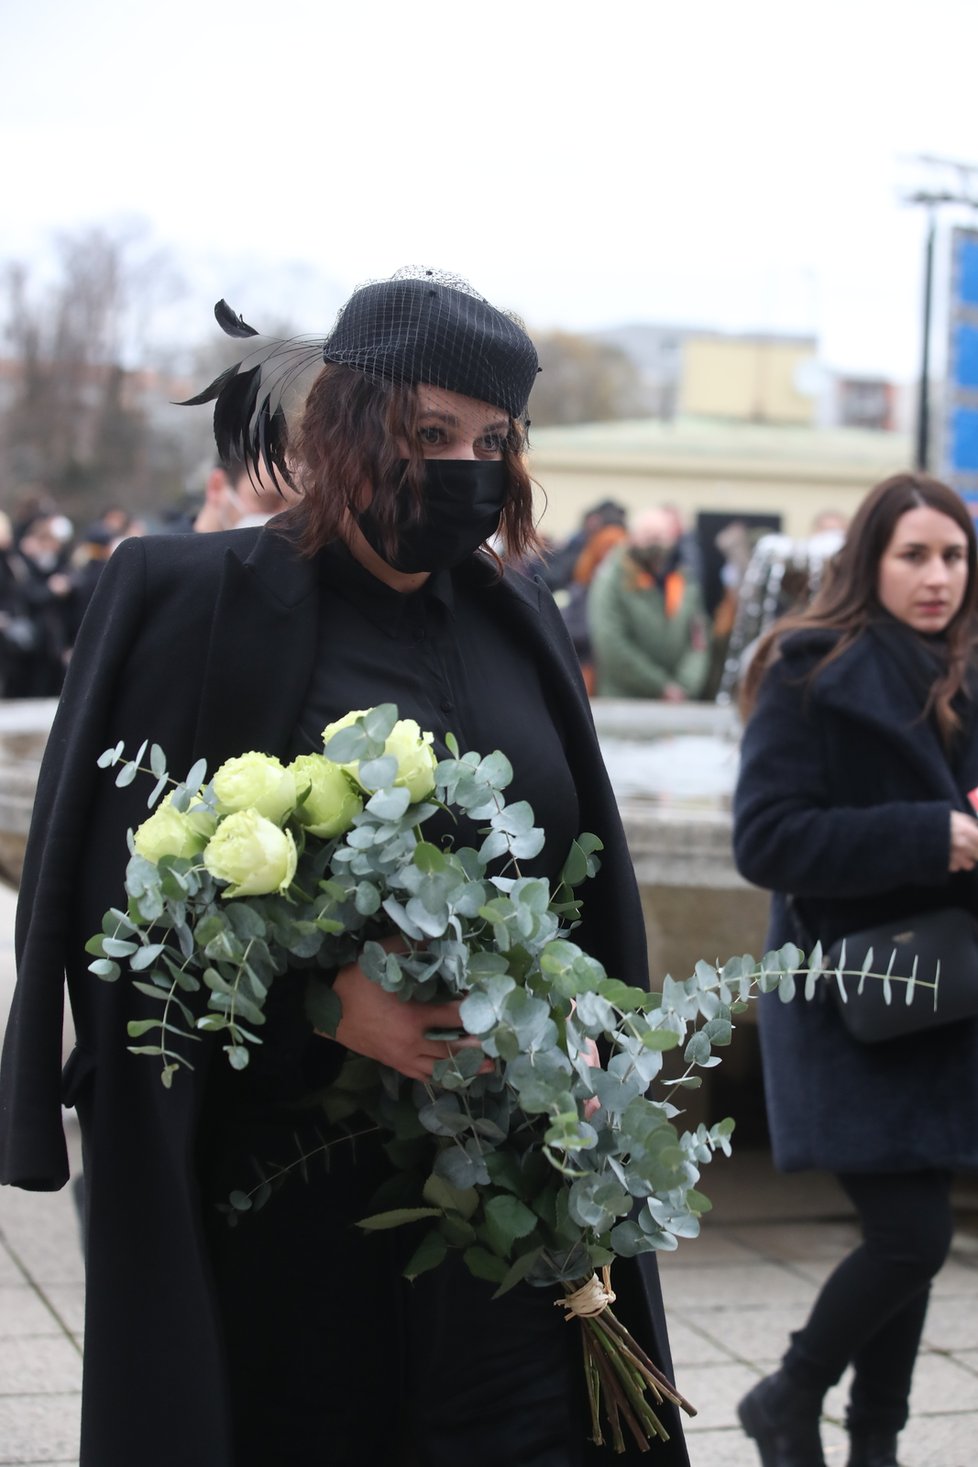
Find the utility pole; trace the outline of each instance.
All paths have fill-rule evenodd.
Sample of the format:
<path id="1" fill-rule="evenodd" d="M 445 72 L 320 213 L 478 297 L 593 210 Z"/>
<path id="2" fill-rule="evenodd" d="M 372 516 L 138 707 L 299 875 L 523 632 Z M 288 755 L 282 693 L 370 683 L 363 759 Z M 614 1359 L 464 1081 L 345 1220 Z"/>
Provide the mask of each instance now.
<path id="1" fill-rule="evenodd" d="M 904 194 L 903 203 L 925 206 L 928 212 L 928 223 L 925 249 L 921 365 L 915 445 L 915 465 L 918 471 L 927 472 L 930 466 L 930 342 L 932 309 L 934 252 L 939 208 L 943 205 L 956 205 L 978 209 L 978 165 L 929 155 L 916 155 L 913 161 L 929 170 L 935 177 L 934 185 Z"/>

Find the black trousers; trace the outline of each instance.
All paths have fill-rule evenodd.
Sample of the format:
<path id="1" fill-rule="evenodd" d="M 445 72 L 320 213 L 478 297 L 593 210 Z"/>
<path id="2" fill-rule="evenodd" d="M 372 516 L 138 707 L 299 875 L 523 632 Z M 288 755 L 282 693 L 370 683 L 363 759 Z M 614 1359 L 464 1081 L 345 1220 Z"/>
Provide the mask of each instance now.
<path id="1" fill-rule="evenodd" d="M 802 1385 L 824 1391 L 837 1382 L 849 1364 L 855 1369 L 848 1414 L 849 1430 L 900 1431 L 908 1417 L 911 1380 L 925 1320 L 931 1281 L 946 1260 L 954 1228 L 950 1197 L 951 1172 L 924 1169 L 913 1173 L 843 1174 L 837 1178 L 859 1213 L 864 1241 L 834 1271 L 823 1286 L 803 1329 L 794 1334 L 783 1364 L 789 1376 Z"/>
<path id="2" fill-rule="evenodd" d="M 355 1222 L 376 1208 L 375 1188 L 390 1166 L 370 1140 L 359 1147 L 355 1158 L 340 1148 L 328 1172 L 311 1165 L 306 1181 L 296 1177 L 232 1230 L 211 1207 L 206 1227 L 228 1360 L 237 1467 L 459 1467 L 581 1467 L 588 1458 L 578 1331 L 553 1304 L 557 1291 L 520 1286 L 494 1301 L 492 1285 L 475 1279 L 456 1255 L 409 1285 L 400 1274 L 421 1233 L 416 1230 L 364 1234 Z"/>

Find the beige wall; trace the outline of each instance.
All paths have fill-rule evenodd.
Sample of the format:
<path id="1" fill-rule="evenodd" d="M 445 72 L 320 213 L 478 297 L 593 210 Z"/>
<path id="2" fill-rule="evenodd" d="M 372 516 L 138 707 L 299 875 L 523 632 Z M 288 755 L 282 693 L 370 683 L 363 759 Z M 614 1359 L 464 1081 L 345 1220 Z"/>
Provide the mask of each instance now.
<path id="1" fill-rule="evenodd" d="M 748 421 L 793 424 L 813 423 L 814 399 L 801 395 L 795 385 L 798 369 L 814 357 L 814 343 L 756 337 L 690 337 L 684 342 L 680 402 L 681 413 Z"/>
<path id="2" fill-rule="evenodd" d="M 706 460 L 698 462 L 660 460 L 631 461 L 609 456 L 549 454 L 541 450 L 531 456 L 531 474 L 540 487 L 537 496 L 543 533 L 559 541 L 578 527 L 584 511 L 608 497 L 624 504 L 632 517 L 643 509 L 662 503 L 675 503 L 691 526 L 699 511 L 781 514 L 785 533 L 801 538 L 809 535 L 816 514 L 831 509 L 851 515 L 865 493 L 885 475 L 907 466 L 894 449 L 894 459 L 849 466 L 832 463 L 822 466 L 808 462 L 777 464 Z"/>

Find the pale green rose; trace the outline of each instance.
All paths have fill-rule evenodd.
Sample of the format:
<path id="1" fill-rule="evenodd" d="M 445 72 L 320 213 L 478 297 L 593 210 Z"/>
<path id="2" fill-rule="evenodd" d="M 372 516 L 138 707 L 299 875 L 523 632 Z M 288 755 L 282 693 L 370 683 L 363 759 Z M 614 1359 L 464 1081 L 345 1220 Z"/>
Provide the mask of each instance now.
<path id="1" fill-rule="evenodd" d="M 384 754 L 397 759 L 398 769 L 394 784 L 408 789 L 412 803 L 418 803 L 434 790 L 437 758 L 433 749 L 433 734 L 423 731 L 414 719 L 401 719 L 395 723 L 385 744 Z M 324 746 L 340 730 L 352 724 L 368 710 L 357 710 L 330 724 L 323 731 Z M 357 768 L 356 764 L 344 766 L 356 779 Z"/>
<path id="2" fill-rule="evenodd" d="M 330 838 L 346 831 L 352 824 L 354 817 L 363 809 L 363 800 L 353 787 L 344 768 L 321 755 L 308 754 L 299 756 L 288 766 L 295 779 L 297 790 L 310 789 L 306 799 L 296 810 L 296 819 L 313 835 L 323 838 Z"/>
<path id="3" fill-rule="evenodd" d="M 416 720 L 404 719 L 396 722 L 385 745 L 385 754 L 394 756 L 398 763 L 398 772 L 395 784 L 408 790 L 412 803 L 421 801 L 432 792 L 435 786 L 435 772 L 437 761 L 433 748 L 433 735 L 429 732 L 423 732 Z"/>
<path id="4" fill-rule="evenodd" d="M 204 851 L 203 864 L 216 879 L 232 883 L 221 895 L 227 898 L 284 891 L 293 881 L 297 864 L 297 853 L 293 836 L 253 809 L 236 811 L 224 818 Z"/>
<path id="5" fill-rule="evenodd" d="M 136 853 L 157 865 L 164 856 L 191 858 L 200 853 L 215 830 L 217 820 L 201 807 L 191 812 L 181 812 L 173 808 L 171 793 L 160 804 L 151 816 L 138 827 L 133 835 Z"/>
<path id="6" fill-rule="evenodd" d="M 280 826 L 295 807 L 297 794 L 294 777 L 276 757 L 256 752 L 248 752 L 230 759 L 221 765 L 213 777 L 212 785 L 220 813 L 224 815 L 246 809 L 252 809 Z"/>
<path id="7" fill-rule="evenodd" d="M 325 747 L 336 733 L 345 728 L 354 724 L 356 720 L 371 710 L 354 710 L 337 720 L 328 724 L 323 731 L 323 742 Z"/>

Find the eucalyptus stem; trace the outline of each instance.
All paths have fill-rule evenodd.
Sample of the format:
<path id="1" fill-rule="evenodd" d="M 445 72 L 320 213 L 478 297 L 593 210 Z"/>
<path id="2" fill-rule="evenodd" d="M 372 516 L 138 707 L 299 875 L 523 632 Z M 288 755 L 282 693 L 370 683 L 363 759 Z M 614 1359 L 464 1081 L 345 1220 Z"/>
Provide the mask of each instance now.
<path id="1" fill-rule="evenodd" d="M 248 940 L 248 942 L 244 952 L 237 966 L 237 971 L 232 988 L 231 1002 L 228 1014 L 228 1025 L 234 1042 L 237 1042 L 236 1007 L 239 986 L 252 948 L 254 944 L 253 938 Z"/>
<path id="2" fill-rule="evenodd" d="M 586 1344 L 599 1376 L 603 1393 L 603 1402 L 612 1436 L 614 1450 L 621 1454 L 626 1449 L 619 1416 L 623 1413 L 640 1450 L 648 1450 L 648 1441 L 632 1412 L 617 1380 L 609 1360 L 593 1332 L 589 1330 L 586 1321 L 581 1320 L 580 1325 Z M 600 1436 L 600 1421 L 595 1427 Z"/>
<path id="3" fill-rule="evenodd" d="M 351 1143 L 360 1138 L 380 1133 L 382 1128 L 378 1125 L 373 1125 L 354 1132 L 349 1132 L 330 1141 L 324 1141 L 321 1145 L 301 1154 L 292 1162 L 285 1166 L 279 1167 L 243 1195 L 250 1199 L 259 1193 L 263 1187 L 281 1181 L 297 1168 L 303 1167 L 312 1159 L 344 1143 Z"/>

